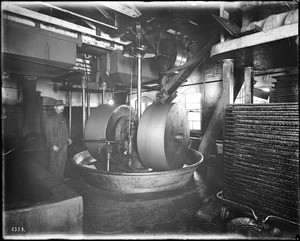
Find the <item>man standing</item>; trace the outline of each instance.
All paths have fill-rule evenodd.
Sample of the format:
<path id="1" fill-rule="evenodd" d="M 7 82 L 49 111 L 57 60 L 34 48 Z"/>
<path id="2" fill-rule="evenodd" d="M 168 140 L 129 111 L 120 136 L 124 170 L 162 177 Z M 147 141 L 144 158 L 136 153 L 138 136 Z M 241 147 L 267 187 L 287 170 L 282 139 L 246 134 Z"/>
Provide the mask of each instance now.
<path id="1" fill-rule="evenodd" d="M 73 142 L 68 137 L 68 129 L 67 125 L 66 120 L 63 115 L 64 108 L 64 104 L 62 100 L 56 100 L 54 103 L 54 110 L 53 114 L 49 115 L 46 124 L 46 134 L 48 145 L 50 145 L 50 156 L 49 171 L 60 181 L 64 179 L 65 166 L 67 159 L 67 145 L 69 145 Z"/>

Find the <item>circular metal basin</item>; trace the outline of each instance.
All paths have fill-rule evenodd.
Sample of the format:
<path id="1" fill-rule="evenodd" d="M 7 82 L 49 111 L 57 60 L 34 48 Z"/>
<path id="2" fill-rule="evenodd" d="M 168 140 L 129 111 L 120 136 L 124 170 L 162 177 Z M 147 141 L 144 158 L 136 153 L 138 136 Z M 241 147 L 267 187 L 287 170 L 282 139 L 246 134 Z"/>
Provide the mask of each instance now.
<path id="1" fill-rule="evenodd" d="M 111 172 L 103 170 L 97 170 L 93 164 L 97 160 L 93 158 L 87 150 L 79 153 L 73 157 L 72 162 L 75 166 L 79 168 L 86 182 L 95 187 L 100 189 L 124 193 L 140 193 L 164 191 L 175 189 L 186 185 L 189 181 L 199 165 L 203 160 L 203 156 L 200 152 L 190 149 L 189 150 L 185 160 L 185 165 L 180 169 L 168 171 L 154 171 L 134 173 L 125 172 L 121 173 L 117 172 Z"/>

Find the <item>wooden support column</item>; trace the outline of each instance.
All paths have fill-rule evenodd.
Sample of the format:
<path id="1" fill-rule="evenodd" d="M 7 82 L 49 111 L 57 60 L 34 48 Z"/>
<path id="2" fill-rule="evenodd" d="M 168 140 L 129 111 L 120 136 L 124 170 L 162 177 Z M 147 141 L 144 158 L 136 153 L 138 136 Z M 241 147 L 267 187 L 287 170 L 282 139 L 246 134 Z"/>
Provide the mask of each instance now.
<path id="1" fill-rule="evenodd" d="M 225 114 L 225 110 L 229 103 L 233 103 L 234 97 L 234 92 L 233 94 L 234 86 L 234 64 L 232 59 L 225 59 L 223 63 L 223 91 L 211 120 L 203 137 L 199 147 L 199 151 L 203 154 L 205 160 L 210 154 L 222 129 L 224 128 Z"/>
<path id="2" fill-rule="evenodd" d="M 253 67 L 245 67 L 244 70 L 244 87 L 245 97 L 244 102 L 245 104 L 249 104 L 253 103 L 253 76 L 254 70 L 253 72 Z"/>
<path id="3" fill-rule="evenodd" d="M 223 62 L 223 95 L 225 95 L 226 103 L 227 104 L 233 104 L 234 102 L 234 64 L 232 59 L 225 59 Z"/>
<path id="4" fill-rule="evenodd" d="M 220 2 L 220 17 L 227 19 L 229 19 L 229 15 L 227 11 L 224 10 L 224 2 Z M 220 42 L 224 42 L 226 40 L 225 37 L 224 30 L 221 30 L 220 38 Z"/>

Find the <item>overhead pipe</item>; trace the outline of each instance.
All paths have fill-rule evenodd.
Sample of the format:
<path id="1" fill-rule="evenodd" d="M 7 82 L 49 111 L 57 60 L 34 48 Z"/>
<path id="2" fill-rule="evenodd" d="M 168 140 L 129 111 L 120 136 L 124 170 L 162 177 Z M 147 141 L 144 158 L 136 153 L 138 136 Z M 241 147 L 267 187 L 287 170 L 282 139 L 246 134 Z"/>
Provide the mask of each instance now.
<path id="1" fill-rule="evenodd" d="M 85 76 L 82 76 L 82 111 L 83 117 L 82 115 L 83 121 L 83 132 L 84 134 L 86 119 L 86 92 L 87 80 L 87 76 L 83 75 Z"/>
<path id="2" fill-rule="evenodd" d="M 137 50 L 138 70 L 137 88 L 137 118 L 139 123 L 141 116 L 141 91 L 142 87 L 141 86 L 142 68 L 142 55 L 139 51 L 141 48 L 141 37 L 142 39 L 141 31 L 141 27 L 138 23 L 136 27 L 137 36 L 136 34 L 137 42 Z"/>
<path id="3" fill-rule="evenodd" d="M 71 139 L 72 122 L 72 92 L 70 91 L 68 92 L 68 96 L 69 112 L 69 139 Z"/>
<path id="4" fill-rule="evenodd" d="M 89 118 L 90 114 L 90 92 L 88 92 L 87 95 L 87 115 Z"/>
<path id="5" fill-rule="evenodd" d="M 141 91 L 142 87 L 141 89 L 141 83 L 142 67 L 142 61 L 141 61 L 142 59 L 141 54 L 137 54 L 138 64 L 138 72 L 137 89 L 137 113 L 138 121 L 140 120 L 141 116 L 141 93 L 142 95 Z"/>
<path id="6" fill-rule="evenodd" d="M 105 104 L 106 102 L 105 98 L 106 94 L 106 83 L 104 80 L 102 83 L 102 104 Z"/>

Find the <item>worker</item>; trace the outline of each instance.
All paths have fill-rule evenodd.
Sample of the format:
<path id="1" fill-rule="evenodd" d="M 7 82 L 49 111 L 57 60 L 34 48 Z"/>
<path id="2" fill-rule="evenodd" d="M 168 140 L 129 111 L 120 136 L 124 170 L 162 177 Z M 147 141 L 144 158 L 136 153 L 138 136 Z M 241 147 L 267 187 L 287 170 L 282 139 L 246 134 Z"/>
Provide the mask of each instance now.
<path id="1" fill-rule="evenodd" d="M 62 100 L 54 100 L 54 109 L 53 113 L 49 115 L 46 121 L 46 131 L 47 143 L 50 148 L 50 157 L 49 170 L 58 180 L 63 181 L 67 180 L 67 178 L 64 178 L 65 165 L 67 160 L 67 146 L 72 144 L 72 140 L 68 137 L 68 129 L 67 125 L 66 120 L 63 115 L 64 108 L 64 104 Z"/>

